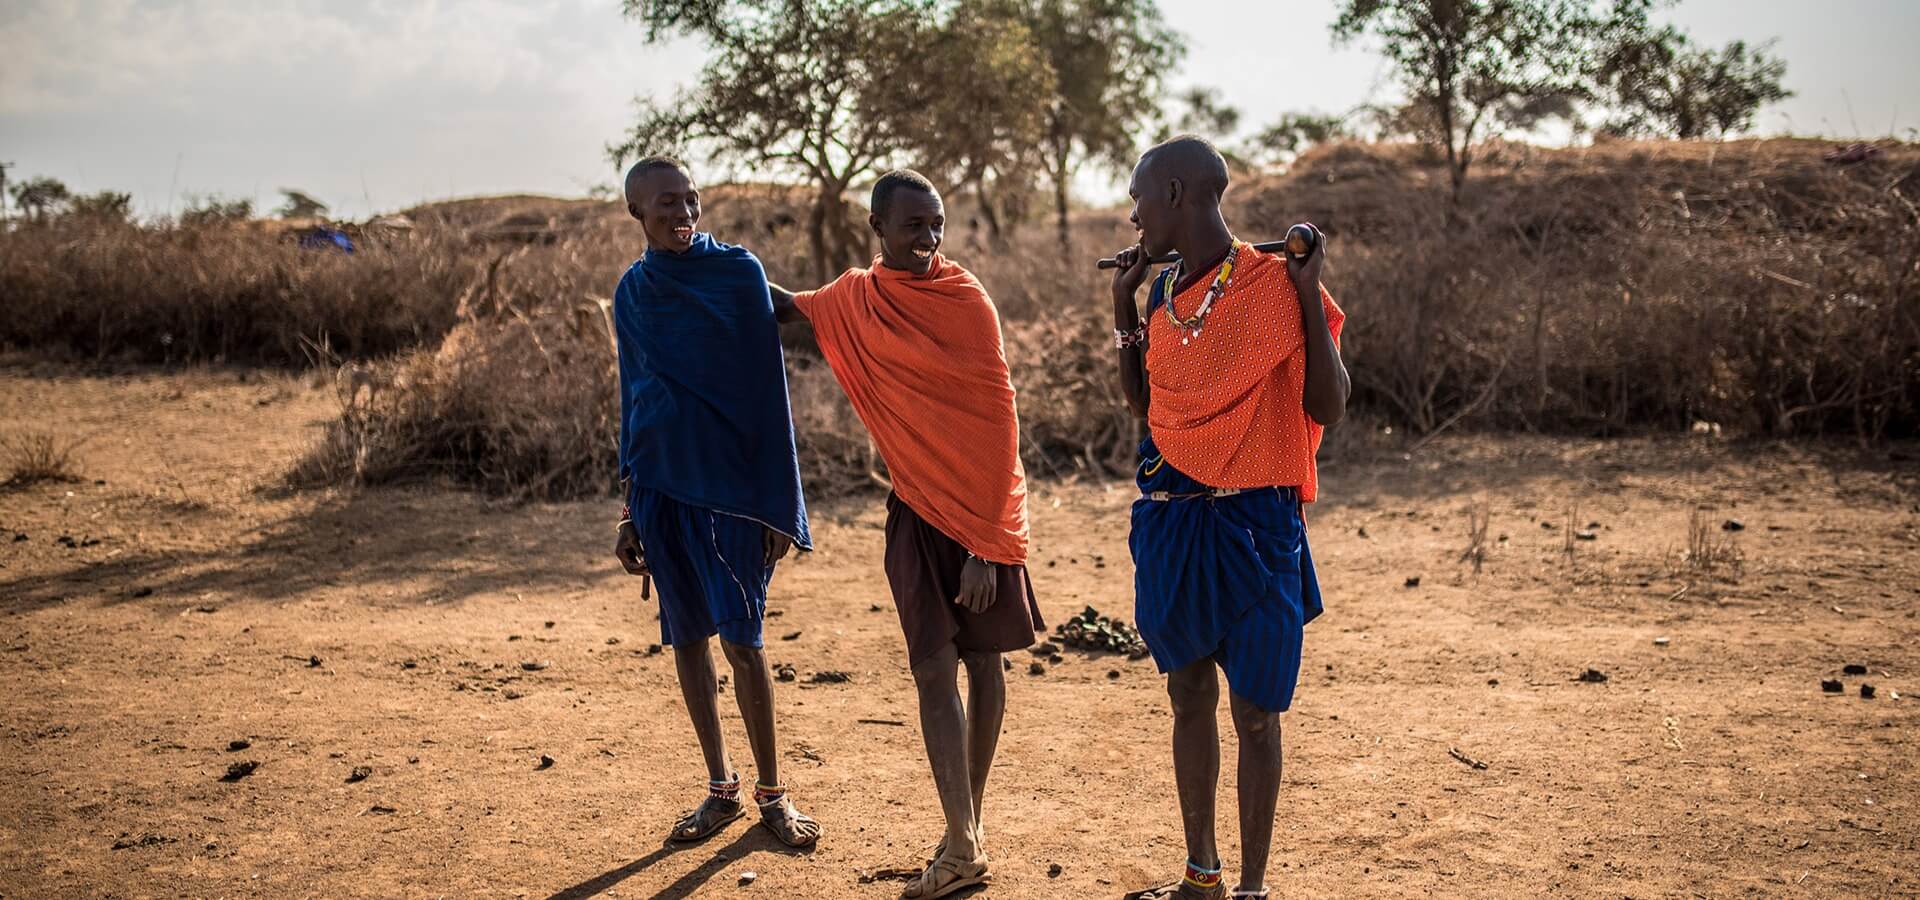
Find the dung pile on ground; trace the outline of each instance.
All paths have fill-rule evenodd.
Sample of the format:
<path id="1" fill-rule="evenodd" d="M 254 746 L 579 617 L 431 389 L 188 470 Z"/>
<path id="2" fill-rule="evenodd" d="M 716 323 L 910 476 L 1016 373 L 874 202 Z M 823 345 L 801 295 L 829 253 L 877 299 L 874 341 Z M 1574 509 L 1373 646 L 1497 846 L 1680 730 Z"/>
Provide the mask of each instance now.
<path id="1" fill-rule="evenodd" d="M 1100 614 L 1095 608 L 1088 606 L 1080 613 L 1057 626 L 1053 634 L 1062 644 L 1075 649 L 1121 653 L 1137 658 L 1147 655 L 1147 650 L 1135 627 L 1129 622 Z"/>

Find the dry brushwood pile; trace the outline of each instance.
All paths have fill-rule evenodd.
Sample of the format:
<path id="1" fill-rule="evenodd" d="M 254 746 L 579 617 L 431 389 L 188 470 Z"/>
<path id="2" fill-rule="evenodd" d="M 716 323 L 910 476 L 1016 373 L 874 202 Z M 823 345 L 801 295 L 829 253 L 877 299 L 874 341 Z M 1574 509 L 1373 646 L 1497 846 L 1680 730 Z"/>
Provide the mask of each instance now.
<path id="1" fill-rule="evenodd" d="M 1821 141 L 1611 143 L 1555 150 L 1501 144 L 1475 164 L 1457 208 L 1448 208 L 1445 166 L 1417 146 L 1342 144 L 1312 150 L 1283 175 L 1241 178 L 1228 194 L 1230 220 L 1244 237 L 1261 240 L 1310 219 L 1329 233 L 1328 283 L 1350 317 L 1342 340 L 1359 416 L 1419 437 L 1458 427 L 1603 435 L 1691 429 L 1772 435 L 1839 434 L 1866 440 L 1920 433 L 1920 151 L 1899 143 L 1835 157 Z M 94 358 L 166 362 L 245 362 L 343 369 L 341 414 L 296 475 L 297 482 L 365 484 L 443 478 L 509 496 L 551 499 L 605 494 L 613 489 L 614 362 L 605 309 L 619 275 L 642 248 L 638 229 L 613 202 L 514 197 L 456 201 L 406 211 L 412 229 L 366 240 L 355 255 L 303 250 L 252 224 L 154 227 L 53 222 L 0 234 L 0 346 Z M 1103 277 L 1089 263 L 1132 241 L 1121 210 L 1076 211 L 1070 252 L 1030 225 L 997 242 L 956 214 L 944 251 L 976 272 L 997 301 L 1019 402 L 1025 464 L 1039 478 L 1113 477 L 1129 470 L 1140 432 L 1114 387 Z M 885 484 L 884 470 L 802 325 L 785 333 L 798 443 L 810 492 L 827 495 Z M 775 282 L 808 287 L 804 196 L 784 187 L 742 184 L 711 189 L 703 228 L 755 250 Z M 1352 425 L 1329 436 L 1336 443 L 1365 437 Z"/>

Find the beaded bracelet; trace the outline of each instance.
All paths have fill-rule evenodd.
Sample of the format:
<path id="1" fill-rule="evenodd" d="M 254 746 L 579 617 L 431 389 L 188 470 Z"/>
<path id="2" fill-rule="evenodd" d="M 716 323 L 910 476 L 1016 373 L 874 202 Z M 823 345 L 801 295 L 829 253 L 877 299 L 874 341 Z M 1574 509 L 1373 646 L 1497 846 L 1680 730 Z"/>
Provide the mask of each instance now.
<path id="1" fill-rule="evenodd" d="M 1130 332 L 1118 328 L 1114 329 L 1115 349 L 1122 350 L 1138 347 L 1144 347 L 1147 342 L 1147 325 L 1143 322 Z"/>

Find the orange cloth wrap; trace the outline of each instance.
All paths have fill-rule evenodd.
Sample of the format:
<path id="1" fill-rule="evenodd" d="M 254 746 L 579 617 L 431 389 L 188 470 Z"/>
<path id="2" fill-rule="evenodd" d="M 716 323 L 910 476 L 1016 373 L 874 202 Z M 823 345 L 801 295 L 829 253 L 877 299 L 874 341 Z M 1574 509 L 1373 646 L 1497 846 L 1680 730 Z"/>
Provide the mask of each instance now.
<path id="1" fill-rule="evenodd" d="M 1245 247 L 1240 250 L 1229 288 L 1215 303 L 1198 337 L 1182 345 L 1186 333 L 1167 320 L 1165 304 L 1150 314 L 1148 337 L 1149 423 L 1157 448 L 1176 468 L 1206 485 L 1223 488 L 1298 486 L 1303 501 L 1314 501 L 1317 491 L 1316 453 L 1324 430 L 1304 412 L 1306 353 L 1300 302 L 1283 258 Z M 1178 316 L 1194 316 L 1215 276 L 1213 272 L 1170 300 Z M 1321 297 L 1331 332 L 1337 344 L 1345 316 L 1323 287 Z"/>
<path id="2" fill-rule="evenodd" d="M 998 563 L 1025 565 L 1029 540 L 1024 469 L 1020 457 L 1016 406 L 996 310 L 981 283 L 965 269 L 937 254 L 926 277 L 874 264 L 871 269 L 853 269 L 820 290 L 795 294 L 795 304 L 812 323 L 821 350 L 885 460 L 897 495 L 921 518 L 977 556 Z"/>

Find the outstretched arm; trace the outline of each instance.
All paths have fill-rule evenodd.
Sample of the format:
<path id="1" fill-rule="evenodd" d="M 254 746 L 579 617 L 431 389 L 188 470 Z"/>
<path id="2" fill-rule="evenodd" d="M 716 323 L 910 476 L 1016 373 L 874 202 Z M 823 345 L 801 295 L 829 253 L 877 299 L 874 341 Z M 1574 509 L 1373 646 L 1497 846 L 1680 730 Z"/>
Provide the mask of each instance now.
<path id="1" fill-rule="evenodd" d="M 1323 426 L 1330 426 L 1340 421 L 1344 416 L 1351 389 L 1350 377 L 1345 367 L 1326 315 L 1320 276 L 1325 254 L 1325 241 L 1321 240 L 1306 259 L 1288 259 L 1288 271 L 1300 301 L 1306 357 L 1306 366 L 1303 402 L 1307 415 Z"/>
<path id="2" fill-rule="evenodd" d="M 795 293 L 769 281 L 768 285 L 774 308 L 777 322 L 784 324 L 807 321 L 807 317 L 794 302 Z"/>

